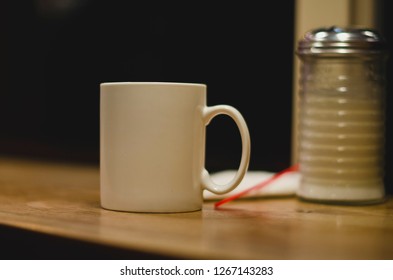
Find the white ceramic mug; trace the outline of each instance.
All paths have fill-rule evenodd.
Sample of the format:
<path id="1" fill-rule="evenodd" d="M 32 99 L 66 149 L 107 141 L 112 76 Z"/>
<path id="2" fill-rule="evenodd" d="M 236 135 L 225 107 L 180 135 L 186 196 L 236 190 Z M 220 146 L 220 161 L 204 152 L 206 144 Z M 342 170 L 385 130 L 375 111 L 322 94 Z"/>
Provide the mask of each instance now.
<path id="1" fill-rule="evenodd" d="M 206 106 L 206 85 L 189 83 L 139 82 L 121 82 L 119 83 L 101 83 L 100 89 L 100 184 L 101 206 L 106 209 L 133 212 L 184 212 L 201 210 L 203 201 L 203 190 L 206 189 L 217 194 L 229 192 L 239 185 L 248 169 L 250 154 L 250 137 L 246 122 L 237 109 L 227 105 Z M 219 114 L 229 115 L 238 126 L 242 142 L 242 151 L 239 168 L 234 178 L 225 185 L 218 185 L 213 182 L 204 166 L 205 156 L 205 135 L 206 127 L 212 119 Z"/>

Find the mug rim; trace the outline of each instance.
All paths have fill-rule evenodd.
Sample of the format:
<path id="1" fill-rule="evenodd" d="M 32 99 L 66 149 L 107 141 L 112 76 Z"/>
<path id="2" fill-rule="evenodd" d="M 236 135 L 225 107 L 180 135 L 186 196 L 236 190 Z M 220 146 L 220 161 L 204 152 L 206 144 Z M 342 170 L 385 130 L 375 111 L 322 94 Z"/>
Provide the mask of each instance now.
<path id="1" fill-rule="evenodd" d="M 132 85 L 149 86 L 153 85 L 158 86 L 189 86 L 196 87 L 194 86 L 201 87 L 206 87 L 206 84 L 201 83 L 197 83 L 177 82 L 102 82 L 101 84 L 100 82 L 100 86 L 117 86 Z"/>

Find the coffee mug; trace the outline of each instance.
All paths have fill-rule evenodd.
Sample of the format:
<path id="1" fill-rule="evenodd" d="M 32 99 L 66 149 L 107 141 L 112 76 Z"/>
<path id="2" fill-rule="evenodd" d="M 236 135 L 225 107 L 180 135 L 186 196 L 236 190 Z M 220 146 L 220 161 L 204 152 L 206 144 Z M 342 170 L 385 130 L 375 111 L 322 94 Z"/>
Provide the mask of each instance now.
<path id="1" fill-rule="evenodd" d="M 203 190 L 205 189 L 217 194 L 227 193 L 238 186 L 247 172 L 250 158 L 250 138 L 247 125 L 241 113 L 234 107 L 227 105 L 206 106 L 206 85 L 190 83 L 148 82 L 114 82 L 100 84 L 100 193 L 101 205 L 104 209 L 132 212 L 166 213 L 177 212 L 187 212 L 201 210 L 203 202 Z M 204 165 L 205 159 L 205 141 L 206 127 L 213 118 L 221 114 L 228 115 L 234 120 L 240 132 L 242 147 L 239 169 L 231 181 L 223 185 L 214 183 Z"/>

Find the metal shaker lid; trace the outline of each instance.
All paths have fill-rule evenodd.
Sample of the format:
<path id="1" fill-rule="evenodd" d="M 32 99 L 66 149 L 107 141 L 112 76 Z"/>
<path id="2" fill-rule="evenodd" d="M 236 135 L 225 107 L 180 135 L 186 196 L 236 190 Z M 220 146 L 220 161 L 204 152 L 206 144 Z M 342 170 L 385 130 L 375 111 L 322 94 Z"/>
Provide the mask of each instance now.
<path id="1" fill-rule="evenodd" d="M 374 54 L 378 54 L 386 51 L 386 43 L 383 37 L 376 30 L 333 26 L 326 28 L 319 28 L 306 32 L 303 38 L 298 42 L 297 54 L 301 56 L 304 55 L 330 55 L 353 54 L 357 55 Z"/>

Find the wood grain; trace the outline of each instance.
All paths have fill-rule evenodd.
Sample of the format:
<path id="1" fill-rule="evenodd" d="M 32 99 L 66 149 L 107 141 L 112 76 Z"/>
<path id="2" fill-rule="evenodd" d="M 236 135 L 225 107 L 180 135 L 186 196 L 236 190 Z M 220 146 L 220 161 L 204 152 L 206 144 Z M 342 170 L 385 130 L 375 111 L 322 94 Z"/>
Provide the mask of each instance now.
<path id="1" fill-rule="evenodd" d="M 383 259 L 393 259 L 393 200 L 389 197 L 386 202 L 377 205 L 361 206 L 338 206 L 303 202 L 294 197 L 286 198 L 252 199 L 233 201 L 216 210 L 210 202 L 205 204 L 202 211 L 172 214 L 152 214 L 117 212 L 101 209 L 99 201 L 99 166 L 78 165 L 7 158 L 0 158 L 0 224 L 16 227 L 28 230 L 136 251 L 164 255 L 174 258 L 197 259 Z"/>

